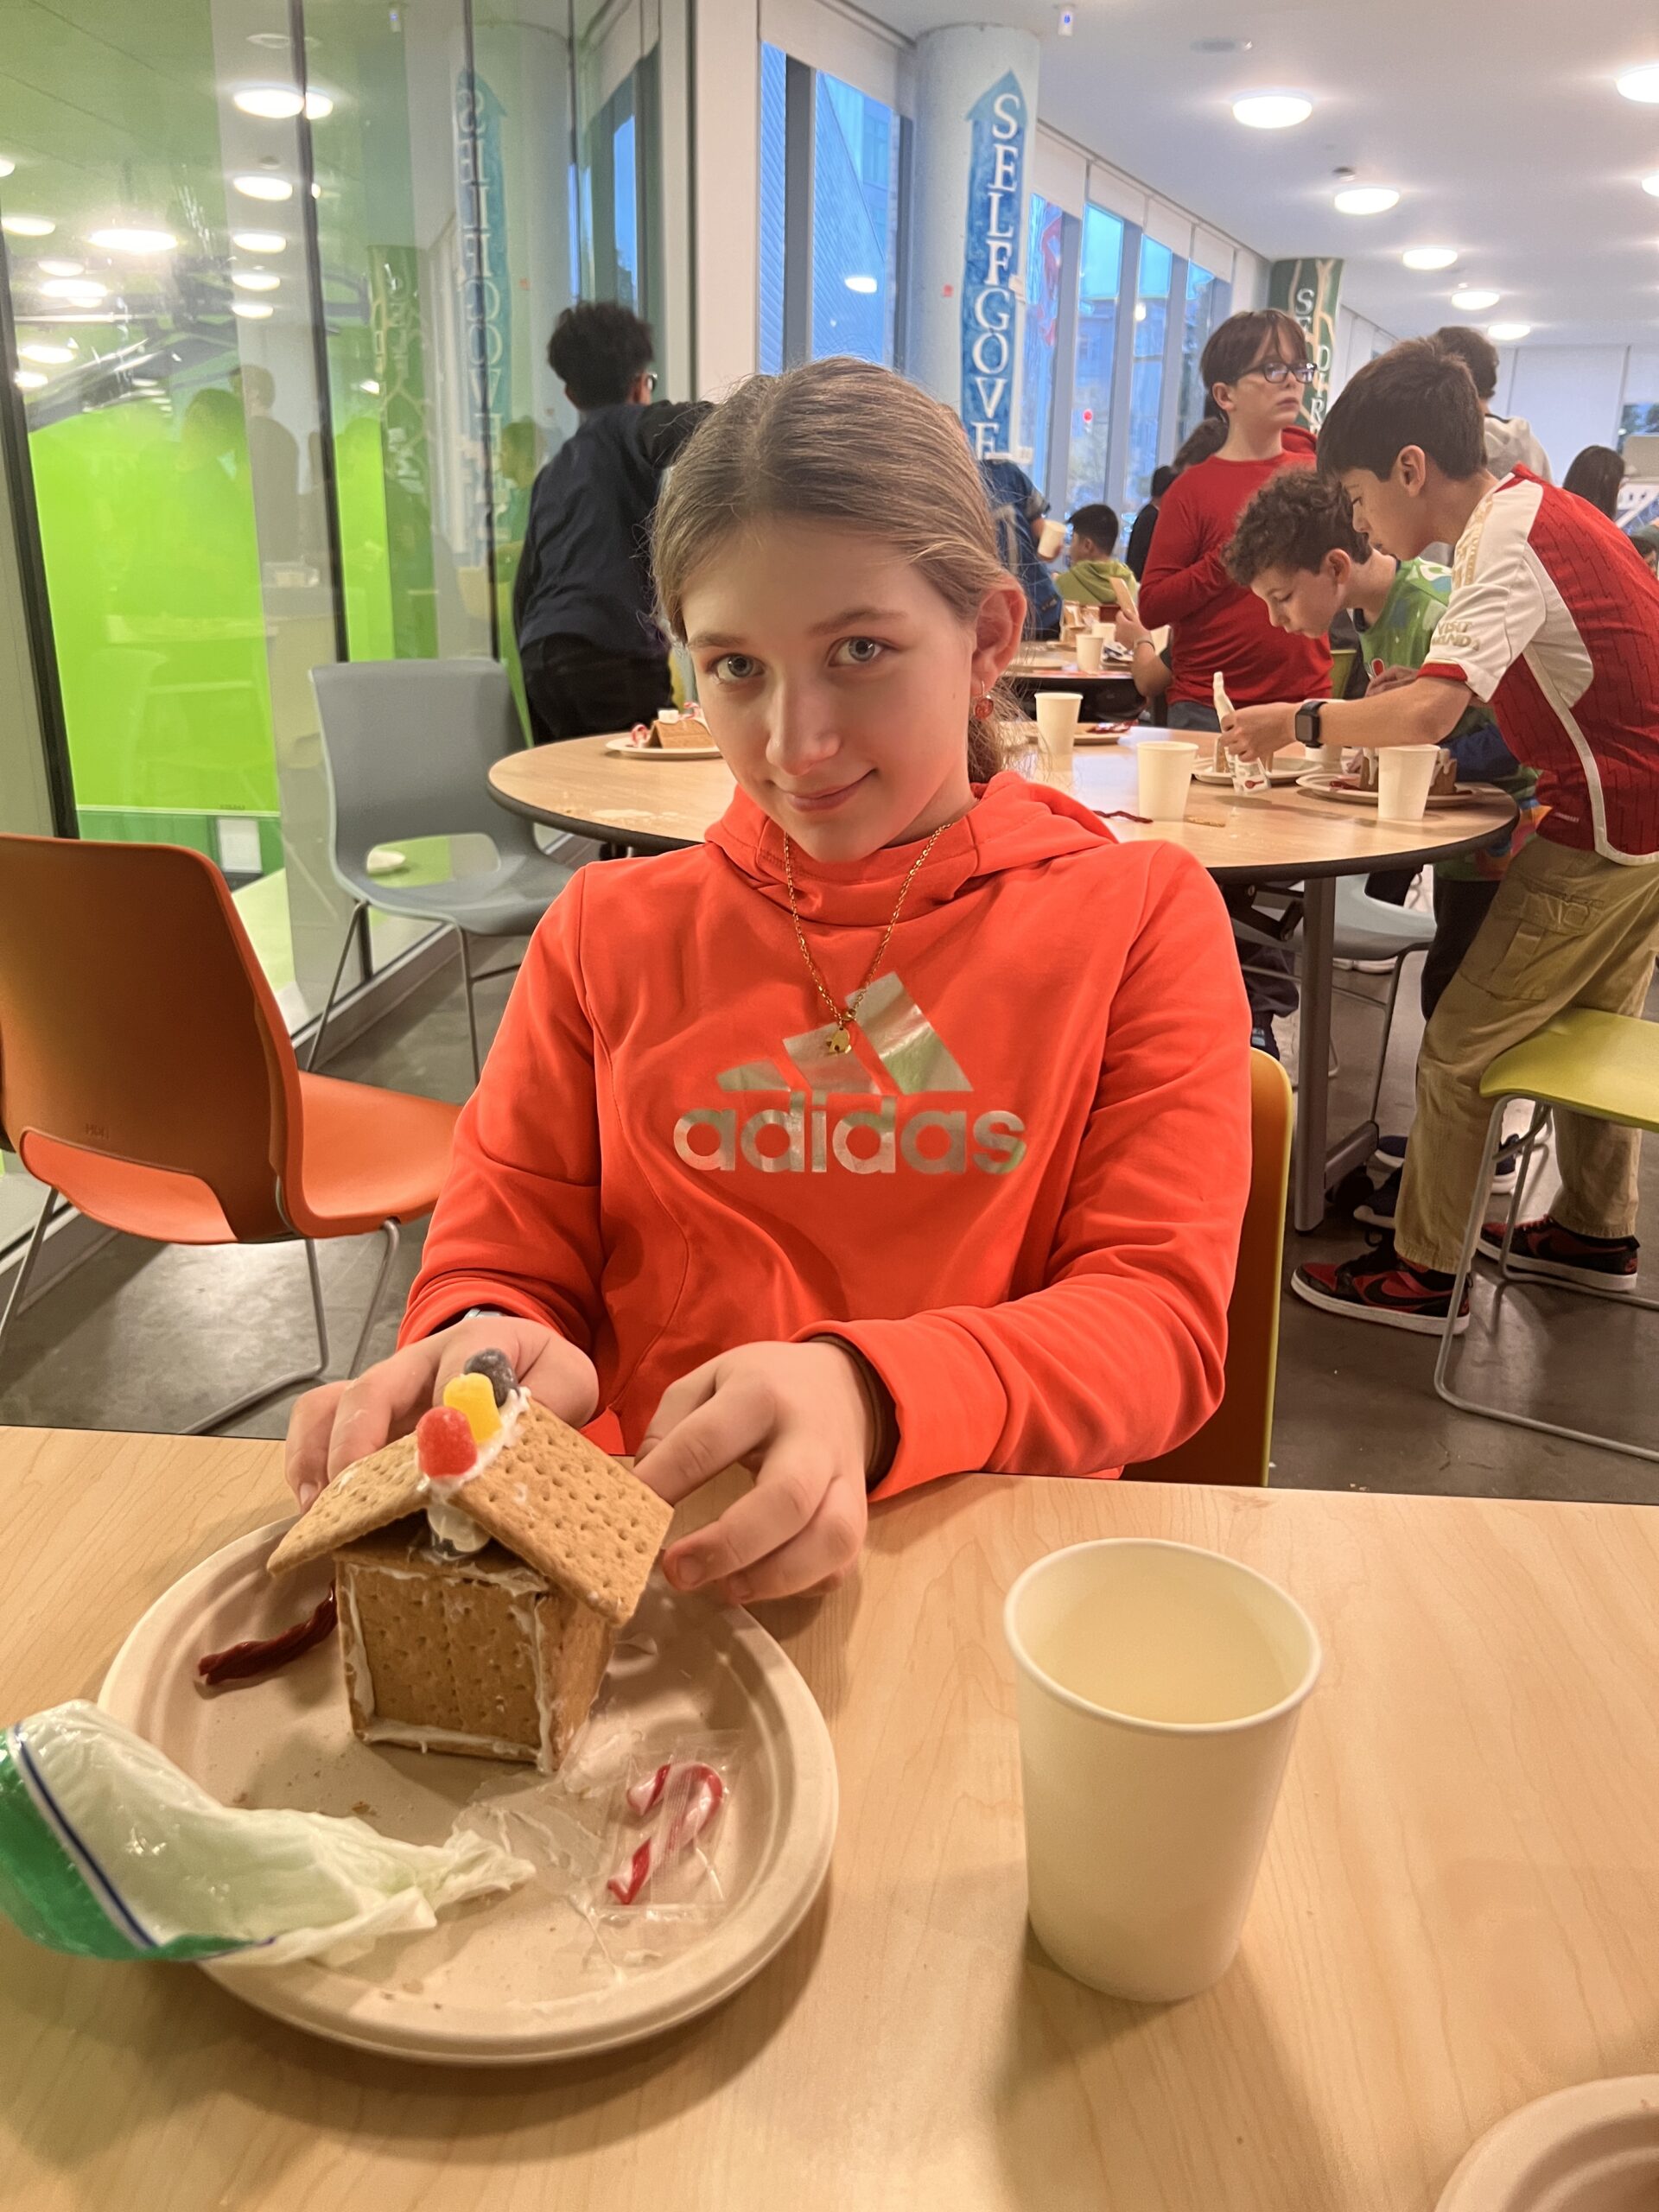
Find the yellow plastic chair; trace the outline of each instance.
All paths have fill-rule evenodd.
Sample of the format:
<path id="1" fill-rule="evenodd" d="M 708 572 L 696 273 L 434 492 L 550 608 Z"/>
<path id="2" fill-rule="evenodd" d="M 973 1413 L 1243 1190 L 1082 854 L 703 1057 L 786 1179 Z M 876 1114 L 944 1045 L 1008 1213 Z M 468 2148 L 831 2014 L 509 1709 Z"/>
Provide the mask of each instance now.
<path id="1" fill-rule="evenodd" d="M 1455 1339 L 1454 1322 L 1472 1271 L 1478 1240 L 1491 1205 L 1490 1186 L 1507 1104 L 1519 1098 L 1535 1108 L 1510 1204 L 1498 1269 L 1503 1281 L 1521 1280 L 1510 1274 L 1509 1258 L 1535 1143 L 1551 1112 L 1557 1109 L 1644 1131 L 1659 1133 L 1659 1023 L 1585 1008 L 1572 1008 L 1554 1017 L 1529 1039 L 1501 1055 L 1487 1068 L 1480 1095 L 1494 1103 L 1435 1370 L 1434 1387 L 1444 1402 L 1474 1414 L 1657 1462 L 1659 1451 L 1478 1402 L 1458 1394 L 1446 1382 Z M 1657 1300 L 1563 1281 L 1546 1286 L 1579 1295 L 1613 1299 L 1624 1306 L 1659 1311 Z"/>
<path id="2" fill-rule="evenodd" d="M 1124 1468 L 1125 1478 L 1159 1481 L 1265 1486 L 1268 1483 L 1275 1384 L 1292 1123 L 1292 1092 L 1286 1071 L 1275 1059 L 1257 1051 L 1250 1054 L 1252 1157 L 1251 1177 L 1229 1313 L 1223 1402 L 1188 1441 L 1152 1461 Z"/>

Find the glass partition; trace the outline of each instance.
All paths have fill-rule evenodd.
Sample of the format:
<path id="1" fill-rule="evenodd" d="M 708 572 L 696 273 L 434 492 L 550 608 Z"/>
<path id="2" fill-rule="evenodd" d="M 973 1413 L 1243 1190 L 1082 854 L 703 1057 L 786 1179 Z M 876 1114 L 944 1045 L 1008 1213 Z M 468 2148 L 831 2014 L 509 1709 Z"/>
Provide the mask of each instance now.
<path id="1" fill-rule="evenodd" d="M 1102 499 L 1105 481 L 1124 228 L 1121 219 L 1090 204 L 1084 216 L 1072 404 L 1065 505 L 1068 512 L 1084 502 Z"/>
<path id="2" fill-rule="evenodd" d="M 1181 443 L 1197 425 L 1204 412 L 1205 397 L 1199 372 L 1200 357 L 1211 334 L 1228 314 L 1231 287 L 1195 263 L 1188 264 L 1181 353 L 1181 385 L 1179 406 L 1177 444 Z"/>
<path id="3" fill-rule="evenodd" d="M 1125 510 L 1137 510 L 1148 494 L 1151 477 L 1161 457 L 1158 450 L 1165 368 L 1165 354 L 1173 257 L 1170 251 L 1147 237 L 1141 239 L 1135 318 L 1127 469 L 1124 487 Z"/>
<path id="4" fill-rule="evenodd" d="M 1047 484 L 1052 438 L 1056 355 L 1061 296 L 1065 215 L 1060 207 L 1033 192 L 1030 202 L 1025 269 L 1026 308 L 1022 346 L 1018 447 L 1031 458 L 1022 465 L 1039 487 Z"/>

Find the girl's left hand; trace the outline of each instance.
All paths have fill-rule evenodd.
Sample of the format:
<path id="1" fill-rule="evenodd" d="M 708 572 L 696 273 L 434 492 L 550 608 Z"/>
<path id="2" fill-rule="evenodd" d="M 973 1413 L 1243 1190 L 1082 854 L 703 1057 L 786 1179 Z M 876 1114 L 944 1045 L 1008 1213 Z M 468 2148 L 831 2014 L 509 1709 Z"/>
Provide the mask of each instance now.
<path id="1" fill-rule="evenodd" d="M 752 1344 L 706 1362 L 666 1390 L 635 1457 L 640 1478 L 671 1505 L 734 1463 L 743 1462 L 754 1471 L 754 1487 L 712 1523 L 671 1547 L 663 1561 L 669 1580 L 682 1590 L 717 1585 L 727 1603 L 741 1604 L 839 1585 L 860 1555 L 868 1522 L 867 1471 L 876 1441 L 874 1411 L 852 1354 L 833 1342 Z"/>

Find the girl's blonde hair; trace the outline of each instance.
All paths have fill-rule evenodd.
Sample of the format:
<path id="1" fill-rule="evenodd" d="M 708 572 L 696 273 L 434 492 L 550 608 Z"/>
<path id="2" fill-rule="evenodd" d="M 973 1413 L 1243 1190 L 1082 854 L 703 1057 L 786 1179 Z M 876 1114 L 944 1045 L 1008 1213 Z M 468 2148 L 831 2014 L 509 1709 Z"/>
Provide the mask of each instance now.
<path id="1" fill-rule="evenodd" d="M 809 518 L 879 537 L 925 577 L 960 620 L 972 625 L 987 589 L 1007 578 L 982 479 L 959 421 L 948 409 L 893 372 L 855 359 L 836 357 L 742 383 L 699 427 L 673 467 L 655 512 L 652 555 L 662 617 L 671 635 L 683 641 L 685 595 L 696 569 L 738 531 L 763 518 Z M 1019 746 L 1005 744 L 998 725 L 1020 717 L 1010 691 L 999 683 L 983 714 L 970 715 L 967 729 L 969 772 L 975 783 L 988 780 Z"/>

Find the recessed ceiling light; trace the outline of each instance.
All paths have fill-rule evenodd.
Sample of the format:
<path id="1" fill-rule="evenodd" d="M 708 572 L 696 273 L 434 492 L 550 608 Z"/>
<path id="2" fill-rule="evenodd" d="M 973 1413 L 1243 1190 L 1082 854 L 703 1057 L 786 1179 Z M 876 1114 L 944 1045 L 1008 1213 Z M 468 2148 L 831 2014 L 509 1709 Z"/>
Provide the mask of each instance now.
<path id="1" fill-rule="evenodd" d="M 1406 250 L 1402 256 L 1403 264 L 1409 269 L 1420 271 L 1437 271 L 1451 267 L 1458 260 L 1458 250 L 1442 246 L 1421 246 Z"/>
<path id="2" fill-rule="evenodd" d="M 111 226 L 87 233 L 89 243 L 106 251 L 142 255 L 161 254 L 175 250 L 179 242 L 174 233 L 158 227 L 136 226 Z"/>
<path id="3" fill-rule="evenodd" d="M 287 49 L 290 41 L 288 33 L 271 30 L 252 32 L 247 35 L 247 42 L 263 49 L 276 51 Z"/>
<path id="4" fill-rule="evenodd" d="M 270 173 L 257 172 L 235 175 L 231 181 L 233 188 L 238 193 L 252 199 L 273 202 L 284 201 L 292 197 L 294 188 L 289 180 Z"/>
<path id="5" fill-rule="evenodd" d="M 3 178 L 15 173 L 16 162 L 10 157 L 0 156 L 0 178 Z"/>
<path id="6" fill-rule="evenodd" d="M 1352 215 L 1371 215 L 1386 212 L 1397 205 L 1401 195 L 1397 190 L 1379 186 L 1345 188 L 1334 195 L 1334 206 L 1338 212 Z"/>
<path id="7" fill-rule="evenodd" d="M 238 298 L 232 302 L 233 314 L 244 319 L 253 320 L 269 319 L 274 313 L 271 305 L 264 302 Z"/>
<path id="8" fill-rule="evenodd" d="M 1502 321 L 1491 324 L 1487 327 L 1487 334 L 1495 343 L 1504 344 L 1517 342 L 1530 334 L 1532 325 L 1520 321 L 1506 322 Z"/>
<path id="9" fill-rule="evenodd" d="M 845 288 L 858 295 L 874 295 L 879 290 L 879 282 L 875 276 L 867 274 L 850 274 L 844 278 Z"/>
<path id="10" fill-rule="evenodd" d="M 1478 288 L 1456 289 L 1451 296 L 1452 306 L 1465 312 L 1476 312 L 1486 309 L 1497 304 L 1501 296 L 1497 290 Z"/>
<path id="11" fill-rule="evenodd" d="M 36 390 L 44 386 L 48 379 L 36 370 L 18 370 L 15 375 L 15 383 L 19 389 L 24 391 Z"/>
<path id="12" fill-rule="evenodd" d="M 1313 102 L 1304 95 L 1287 92 L 1273 92 L 1244 96 L 1234 101 L 1231 111 L 1236 120 L 1249 128 L 1268 130 L 1287 128 L 1305 121 L 1313 112 Z"/>
<path id="13" fill-rule="evenodd" d="M 377 380 L 370 378 L 359 381 L 355 388 L 368 396 L 378 397 L 382 387 Z"/>
<path id="14" fill-rule="evenodd" d="M 84 273 L 85 264 L 78 260 L 54 258 L 41 258 L 36 264 L 39 272 L 47 276 L 65 277 L 79 276 Z"/>
<path id="15" fill-rule="evenodd" d="M 233 105 L 242 112 L 259 118 L 281 121 L 295 118 L 303 110 L 308 120 L 321 120 L 333 112 L 333 99 L 317 90 L 308 89 L 302 98 L 297 87 L 289 85 L 245 87 L 233 95 Z"/>
<path id="16" fill-rule="evenodd" d="M 250 292 L 267 292 L 278 288 L 281 280 L 276 274 L 262 270 L 238 270 L 232 272 L 232 283 L 239 289 Z"/>
<path id="17" fill-rule="evenodd" d="M 94 280 L 82 277 L 69 279 L 53 279 L 43 283 L 40 289 L 44 296 L 79 306 L 94 306 L 107 296 L 105 286 Z"/>
<path id="18" fill-rule="evenodd" d="M 0 217 L 0 229 L 9 235 L 23 238 L 41 238 L 51 235 L 56 229 L 55 221 L 41 217 L 21 213 L 9 213 Z"/>
<path id="19" fill-rule="evenodd" d="M 258 254 L 273 254 L 286 251 L 287 240 L 283 234 L 272 232 L 248 230 L 232 232 L 232 243 L 241 250 Z"/>
<path id="20" fill-rule="evenodd" d="M 17 350 L 21 359 L 42 365 L 59 365 L 69 363 L 74 359 L 73 346 L 42 342 L 20 344 Z"/>
<path id="21" fill-rule="evenodd" d="M 1617 79 L 1617 89 L 1626 99 L 1643 104 L 1659 104 L 1659 63 L 1642 66 L 1624 71 Z"/>

